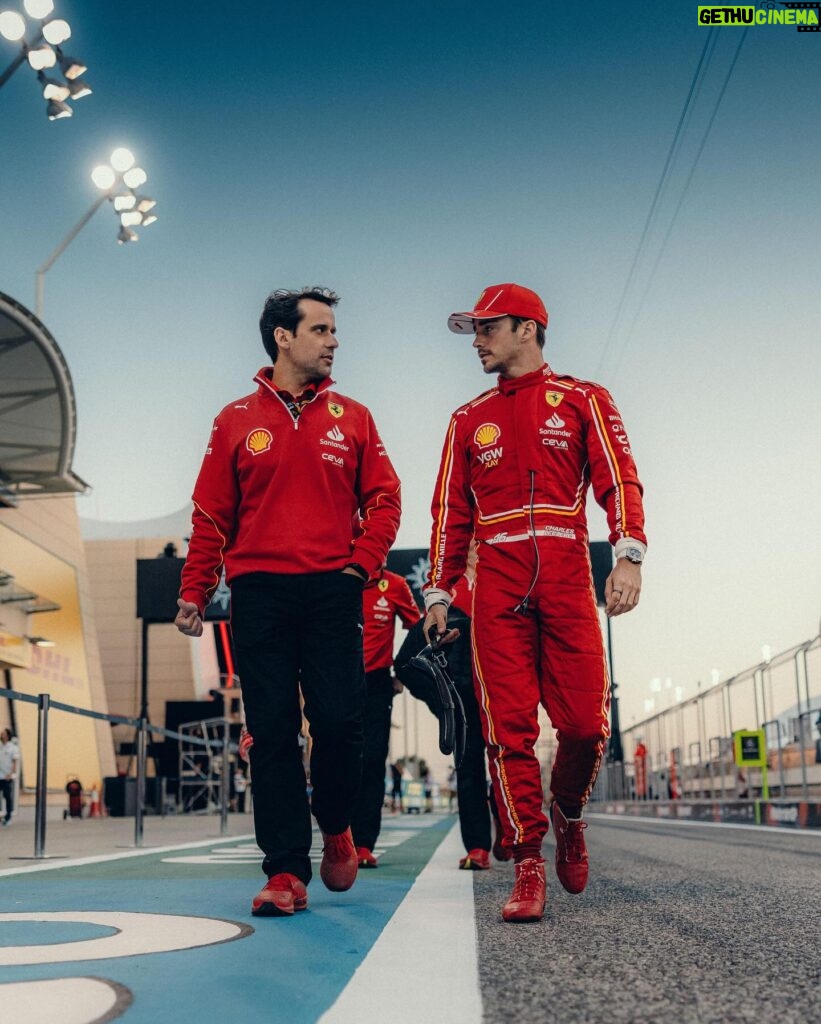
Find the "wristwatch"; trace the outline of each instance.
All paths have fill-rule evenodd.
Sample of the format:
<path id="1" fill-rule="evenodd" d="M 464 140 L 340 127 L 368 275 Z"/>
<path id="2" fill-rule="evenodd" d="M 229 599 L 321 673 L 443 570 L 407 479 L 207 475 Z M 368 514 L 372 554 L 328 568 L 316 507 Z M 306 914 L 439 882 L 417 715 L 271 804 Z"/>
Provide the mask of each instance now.
<path id="1" fill-rule="evenodd" d="M 642 564 L 644 557 L 643 551 L 637 547 L 627 547 L 620 552 L 618 557 L 625 558 L 634 564 Z"/>

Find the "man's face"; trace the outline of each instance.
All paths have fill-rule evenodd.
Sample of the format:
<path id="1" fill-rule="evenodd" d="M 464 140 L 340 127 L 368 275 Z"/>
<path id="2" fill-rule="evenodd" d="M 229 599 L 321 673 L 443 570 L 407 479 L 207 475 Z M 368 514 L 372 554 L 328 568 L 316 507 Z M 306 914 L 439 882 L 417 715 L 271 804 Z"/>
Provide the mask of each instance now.
<path id="1" fill-rule="evenodd" d="M 508 315 L 494 320 L 474 320 L 475 337 L 473 345 L 479 356 L 485 374 L 498 373 L 503 374 L 518 354 L 522 343 L 520 332 L 514 328 L 514 322 Z"/>
<path id="2" fill-rule="evenodd" d="M 338 344 L 334 314 L 332 308 L 324 303 L 311 299 L 301 299 L 297 306 L 303 317 L 298 324 L 295 333 L 284 332 L 287 339 L 289 357 L 294 366 L 307 382 L 317 383 L 331 375 L 334 354 Z"/>

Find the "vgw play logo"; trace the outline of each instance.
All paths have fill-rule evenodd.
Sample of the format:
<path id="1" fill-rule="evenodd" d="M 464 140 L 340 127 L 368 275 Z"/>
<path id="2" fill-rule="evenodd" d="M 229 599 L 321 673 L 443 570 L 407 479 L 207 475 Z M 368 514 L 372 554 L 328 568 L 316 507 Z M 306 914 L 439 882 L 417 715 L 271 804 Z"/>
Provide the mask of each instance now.
<path id="1" fill-rule="evenodd" d="M 809 2 L 786 2 L 776 3 L 772 0 L 768 0 L 761 9 L 751 6 L 698 6 L 698 25 L 703 26 L 723 26 L 750 27 L 780 25 L 795 26 L 798 32 L 821 32 L 821 0 L 809 0 Z"/>

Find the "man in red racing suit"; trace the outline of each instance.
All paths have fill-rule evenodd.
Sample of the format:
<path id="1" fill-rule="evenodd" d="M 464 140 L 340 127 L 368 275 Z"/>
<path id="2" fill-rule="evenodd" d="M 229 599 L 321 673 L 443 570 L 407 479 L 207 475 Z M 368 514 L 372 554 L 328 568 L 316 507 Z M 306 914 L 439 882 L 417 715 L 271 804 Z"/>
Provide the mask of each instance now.
<path id="1" fill-rule="evenodd" d="M 617 563 L 606 584 L 607 615 L 631 611 L 638 602 L 646 540 L 643 530 L 642 491 L 621 416 L 608 392 L 599 385 L 553 373 L 541 355 L 548 315 L 539 296 L 517 284 L 502 284 L 485 289 L 473 310 L 452 315 L 448 325 L 457 333 L 471 333 L 485 373 L 499 373 L 498 385 L 456 411 L 450 421 L 432 505 L 431 577 L 426 594 L 426 629 L 447 641 L 446 616 L 452 590 L 465 568 L 469 542 L 475 534 L 478 550 L 472 631 L 475 685 L 498 810 L 516 865 L 516 885 L 502 915 L 506 921 L 533 921 L 543 916 L 545 889 L 541 844 L 547 830 L 539 763 L 533 751 L 539 734 L 537 707 L 542 702 L 557 733 L 558 747 L 551 775 L 549 812 L 556 840 L 556 871 L 565 890 L 580 893 L 587 882 L 588 864 L 581 814 L 594 783 L 609 730 L 609 681 L 592 582 L 584 504 L 589 484 L 606 512 Z"/>

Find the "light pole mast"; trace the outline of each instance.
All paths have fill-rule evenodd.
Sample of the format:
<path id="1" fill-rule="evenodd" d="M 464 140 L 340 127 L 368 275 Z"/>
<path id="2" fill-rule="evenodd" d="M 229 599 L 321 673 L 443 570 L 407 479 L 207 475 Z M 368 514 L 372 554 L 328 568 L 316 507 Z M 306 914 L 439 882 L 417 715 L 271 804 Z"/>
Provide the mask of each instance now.
<path id="1" fill-rule="evenodd" d="M 85 215 L 38 269 L 35 276 L 35 312 L 38 318 L 42 321 L 44 301 L 44 282 L 45 274 L 70 243 L 89 221 L 104 202 L 108 199 L 109 195 L 105 193 L 98 198 Z"/>

